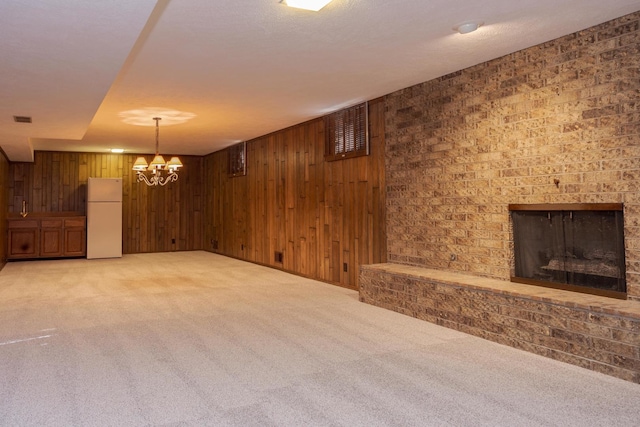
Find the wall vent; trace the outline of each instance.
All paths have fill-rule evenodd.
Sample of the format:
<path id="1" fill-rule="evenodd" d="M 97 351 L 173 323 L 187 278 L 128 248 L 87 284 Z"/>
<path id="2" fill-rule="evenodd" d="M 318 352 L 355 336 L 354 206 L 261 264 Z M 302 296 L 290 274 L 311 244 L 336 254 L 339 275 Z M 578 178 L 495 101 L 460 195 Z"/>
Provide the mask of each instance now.
<path id="1" fill-rule="evenodd" d="M 32 118 L 28 116 L 13 116 L 15 122 L 20 123 L 32 123 Z"/>

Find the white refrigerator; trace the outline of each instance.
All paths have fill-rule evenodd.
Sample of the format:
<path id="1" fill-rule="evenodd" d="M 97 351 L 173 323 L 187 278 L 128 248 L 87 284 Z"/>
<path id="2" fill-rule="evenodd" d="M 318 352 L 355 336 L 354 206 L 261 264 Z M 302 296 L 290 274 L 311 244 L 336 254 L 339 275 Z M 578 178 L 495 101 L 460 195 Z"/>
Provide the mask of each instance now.
<path id="1" fill-rule="evenodd" d="M 102 258 L 111 258 L 122 257 L 122 178 L 93 178 L 89 177 L 87 188 L 87 259 Z"/>

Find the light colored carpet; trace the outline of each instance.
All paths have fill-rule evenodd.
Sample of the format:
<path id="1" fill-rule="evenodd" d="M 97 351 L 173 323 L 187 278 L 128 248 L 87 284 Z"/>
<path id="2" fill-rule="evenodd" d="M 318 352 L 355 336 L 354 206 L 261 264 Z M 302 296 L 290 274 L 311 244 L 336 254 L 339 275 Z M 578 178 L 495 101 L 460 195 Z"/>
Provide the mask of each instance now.
<path id="1" fill-rule="evenodd" d="M 7 426 L 524 426 L 637 426 L 640 419 L 640 386 L 631 383 L 506 347 L 359 302 L 356 292 L 205 252 L 126 255 L 122 259 L 10 262 L 0 273 L 0 425 Z"/>

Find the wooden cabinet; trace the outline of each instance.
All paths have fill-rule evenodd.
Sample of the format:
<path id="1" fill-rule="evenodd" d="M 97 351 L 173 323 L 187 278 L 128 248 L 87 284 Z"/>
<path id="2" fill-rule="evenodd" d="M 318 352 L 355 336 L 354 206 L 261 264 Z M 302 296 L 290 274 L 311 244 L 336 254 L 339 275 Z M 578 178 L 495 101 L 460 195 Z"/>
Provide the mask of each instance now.
<path id="1" fill-rule="evenodd" d="M 64 236 L 63 255 L 71 257 L 76 256 L 86 256 L 86 222 L 85 217 L 80 217 L 78 218 L 71 218 L 65 219 L 63 228 Z"/>
<path id="2" fill-rule="evenodd" d="M 7 258 L 31 258 L 38 257 L 40 252 L 39 247 L 40 242 L 39 237 L 39 221 L 23 219 L 24 220 L 9 220 L 7 228 L 8 232 L 8 245 Z"/>
<path id="3" fill-rule="evenodd" d="M 52 216 L 40 217 L 34 215 L 34 217 L 8 219 L 7 229 L 8 233 L 7 240 L 8 244 L 7 259 L 57 258 L 62 257 L 75 257 L 86 256 L 86 216 L 72 216 L 56 217 Z"/>
<path id="4" fill-rule="evenodd" d="M 42 219 L 40 222 L 40 257 L 58 257 L 62 256 L 64 251 L 63 246 L 63 219 Z"/>

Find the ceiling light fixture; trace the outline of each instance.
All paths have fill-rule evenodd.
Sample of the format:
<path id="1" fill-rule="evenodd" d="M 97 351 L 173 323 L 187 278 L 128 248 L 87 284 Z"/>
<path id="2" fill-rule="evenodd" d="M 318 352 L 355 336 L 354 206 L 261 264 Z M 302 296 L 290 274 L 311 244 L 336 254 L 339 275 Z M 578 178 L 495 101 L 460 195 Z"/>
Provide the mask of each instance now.
<path id="1" fill-rule="evenodd" d="M 324 7 L 333 0 L 281 0 L 281 2 L 291 7 L 297 8 L 314 11 L 318 11 Z"/>
<path id="2" fill-rule="evenodd" d="M 465 34 L 470 33 L 476 31 L 479 27 L 483 25 L 483 23 L 481 22 L 466 22 L 464 23 L 459 25 L 455 27 L 453 29 L 461 34 Z"/>
<path id="3" fill-rule="evenodd" d="M 144 157 L 138 157 L 135 162 L 132 169 L 137 172 L 137 182 L 144 182 L 149 186 L 163 186 L 171 182 L 177 181 L 178 177 L 178 169 L 183 166 L 178 157 L 172 157 L 167 163 L 159 153 L 159 125 L 160 117 L 155 117 L 152 119 L 156 121 L 156 135 L 155 156 L 150 165 L 148 165 Z M 152 171 L 149 177 L 143 172 L 146 171 Z M 162 176 L 165 171 L 169 172 L 166 176 Z"/>
<path id="4" fill-rule="evenodd" d="M 111 151 L 111 153 L 117 153 L 115 154 L 124 153 L 124 149 L 120 148 L 113 148 L 109 151 Z"/>
<path id="5" fill-rule="evenodd" d="M 149 117 L 162 117 L 164 126 L 180 124 L 184 123 L 196 117 L 196 114 L 172 109 L 157 107 L 148 107 L 124 111 L 117 113 L 123 123 L 139 126 L 154 126 L 148 122 Z"/>

